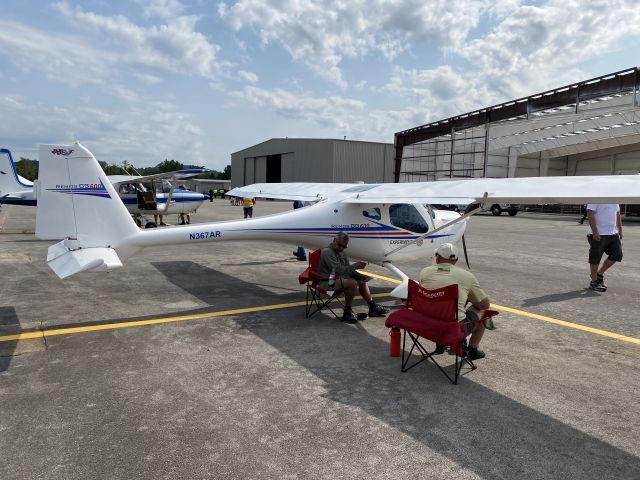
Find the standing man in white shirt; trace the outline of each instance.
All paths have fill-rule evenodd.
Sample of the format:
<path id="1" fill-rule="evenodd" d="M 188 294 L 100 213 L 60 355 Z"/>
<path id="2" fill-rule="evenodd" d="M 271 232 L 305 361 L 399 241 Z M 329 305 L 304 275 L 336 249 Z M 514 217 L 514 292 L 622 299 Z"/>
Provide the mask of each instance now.
<path id="1" fill-rule="evenodd" d="M 608 289 L 604 281 L 604 273 L 617 262 L 621 261 L 623 256 L 622 249 L 622 231 L 620 210 L 618 204 L 587 204 L 587 217 L 589 225 L 587 236 L 590 245 L 589 260 L 591 280 L 589 288 L 596 291 L 604 292 Z M 601 258 L 606 253 L 607 257 L 600 266 Z"/>

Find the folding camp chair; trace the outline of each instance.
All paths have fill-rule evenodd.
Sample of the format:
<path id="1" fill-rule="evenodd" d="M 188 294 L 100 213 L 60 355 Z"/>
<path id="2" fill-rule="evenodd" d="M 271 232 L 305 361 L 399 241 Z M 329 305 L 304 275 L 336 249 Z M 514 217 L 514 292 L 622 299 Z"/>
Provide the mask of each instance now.
<path id="1" fill-rule="evenodd" d="M 319 274 L 318 269 L 320 260 L 321 250 L 319 249 L 308 254 L 308 268 L 299 275 L 299 284 L 306 284 L 306 319 L 326 308 L 338 319 L 342 318 L 334 310 L 331 304 L 336 302 L 344 309 L 344 304 L 338 295 L 344 291 L 344 288 L 337 288 L 330 294 L 328 290 L 320 288 L 317 284 L 319 280 L 327 280 Z M 336 276 L 336 281 L 340 278 Z"/>
<path id="2" fill-rule="evenodd" d="M 438 368 L 452 383 L 456 384 L 464 366 L 472 370 L 477 368 L 468 355 L 468 350 L 466 341 L 467 331 L 472 331 L 475 324 L 497 315 L 497 311 L 487 310 L 481 319 L 470 321 L 466 320 L 462 322 L 458 322 L 458 285 L 451 285 L 436 289 L 427 289 L 410 279 L 406 304 L 387 318 L 385 325 L 391 328 L 399 328 L 404 330 L 402 356 L 401 371 L 406 372 L 418 364 L 426 360 L 432 361 Z M 441 345 L 448 346 L 455 355 L 455 368 L 453 376 L 442 367 L 434 356 L 436 351 L 429 352 L 420 341 L 421 337 Z M 420 352 L 421 358 L 409 364 L 414 351 Z M 408 353 L 406 351 L 407 335 L 411 343 Z"/>

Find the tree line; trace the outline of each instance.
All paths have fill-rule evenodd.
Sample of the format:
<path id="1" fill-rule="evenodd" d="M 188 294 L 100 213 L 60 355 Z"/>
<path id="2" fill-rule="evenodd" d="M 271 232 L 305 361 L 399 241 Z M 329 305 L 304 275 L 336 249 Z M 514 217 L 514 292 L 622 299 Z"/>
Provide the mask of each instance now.
<path id="1" fill-rule="evenodd" d="M 206 167 L 191 165 L 185 165 L 178 161 L 166 159 L 155 166 L 140 168 L 136 168 L 126 160 L 120 165 L 110 164 L 104 161 L 98 160 L 99 163 L 106 175 L 149 175 L 186 169 L 191 169 L 204 168 Z M 19 161 L 15 163 L 16 170 L 19 175 L 31 181 L 35 180 L 38 176 L 39 161 L 21 157 Z M 222 172 L 214 170 L 210 173 L 201 175 L 194 178 L 226 179 L 227 180 L 231 179 L 231 165 L 227 165 Z"/>

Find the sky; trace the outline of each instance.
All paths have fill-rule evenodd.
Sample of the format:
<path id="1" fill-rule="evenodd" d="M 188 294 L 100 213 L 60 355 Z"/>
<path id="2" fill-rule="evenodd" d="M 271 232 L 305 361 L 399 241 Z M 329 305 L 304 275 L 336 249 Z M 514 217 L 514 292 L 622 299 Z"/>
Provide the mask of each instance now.
<path id="1" fill-rule="evenodd" d="M 640 15 L 637 0 L 542 0 L 529 2 L 514 0 L 194 0 L 88 0 L 84 1 L 0 0 L 0 147 L 10 148 L 16 157 L 38 158 L 38 144 L 81 142 L 99 159 L 119 165 L 125 160 L 139 167 L 151 166 L 169 158 L 222 171 L 232 153 L 272 138 L 334 138 L 393 143 L 396 132 L 473 110 L 639 65 Z"/>

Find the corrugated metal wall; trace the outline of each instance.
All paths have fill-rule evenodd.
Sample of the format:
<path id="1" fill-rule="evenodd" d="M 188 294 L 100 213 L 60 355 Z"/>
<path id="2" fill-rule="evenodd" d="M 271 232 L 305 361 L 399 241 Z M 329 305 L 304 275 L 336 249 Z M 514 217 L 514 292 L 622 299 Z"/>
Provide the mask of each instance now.
<path id="1" fill-rule="evenodd" d="M 341 140 L 334 140 L 333 147 L 334 162 L 333 167 L 333 182 L 352 182 L 361 181 L 369 183 L 393 182 L 394 147 L 389 144 Z"/>
<path id="2" fill-rule="evenodd" d="M 266 179 L 267 161 L 266 156 L 255 157 L 255 172 L 254 183 L 265 183 Z"/>
<path id="3" fill-rule="evenodd" d="M 256 161 L 255 157 L 244 157 L 244 172 L 243 185 L 255 183 L 255 165 Z"/>
<path id="4" fill-rule="evenodd" d="M 317 139 L 289 139 L 286 147 L 287 155 L 283 151 L 282 162 L 282 182 L 332 182 L 333 159 L 331 144 L 331 140 Z"/>
<path id="5" fill-rule="evenodd" d="M 517 160 L 516 177 L 522 177 L 538 176 L 591 175 L 632 174 L 640 172 L 640 150 L 638 144 L 630 145 L 587 152 L 548 159 L 538 157 L 534 155 L 520 156 Z M 546 170 L 544 162 L 548 162 Z"/>
<path id="6" fill-rule="evenodd" d="M 254 183 L 261 183 L 266 181 L 267 166 L 266 157 L 270 155 L 281 155 L 281 182 L 352 182 L 361 180 L 370 183 L 393 182 L 394 148 L 391 144 L 329 139 L 272 139 L 232 154 L 232 183 L 233 187 Z"/>

